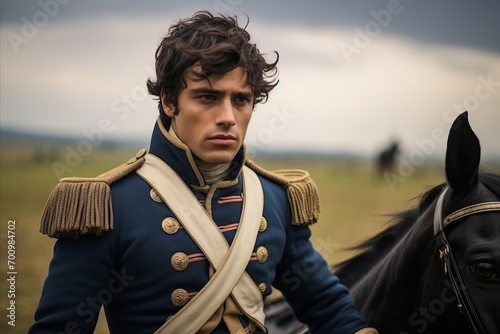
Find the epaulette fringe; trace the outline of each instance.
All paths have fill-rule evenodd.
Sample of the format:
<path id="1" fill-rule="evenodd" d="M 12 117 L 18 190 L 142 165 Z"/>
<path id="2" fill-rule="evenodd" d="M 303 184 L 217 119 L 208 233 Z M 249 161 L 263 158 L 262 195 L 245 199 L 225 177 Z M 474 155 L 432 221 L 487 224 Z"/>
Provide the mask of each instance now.
<path id="1" fill-rule="evenodd" d="M 127 162 L 109 171 L 94 178 L 81 178 L 75 177 L 63 178 L 50 194 L 41 219 L 40 232 L 54 238 L 62 237 L 76 239 L 85 234 L 101 235 L 114 228 L 110 185 L 139 168 L 145 161 L 146 150 L 140 150 L 135 157 Z"/>
<path id="2" fill-rule="evenodd" d="M 271 180 L 283 186 L 286 190 L 291 209 L 293 225 L 309 225 L 317 222 L 320 214 L 320 203 L 318 190 L 314 182 L 307 171 L 298 169 L 286 169 L 269 171 L 261 167 L 251 160 L 246 160 L 245 164 L 258 174 Z"/>

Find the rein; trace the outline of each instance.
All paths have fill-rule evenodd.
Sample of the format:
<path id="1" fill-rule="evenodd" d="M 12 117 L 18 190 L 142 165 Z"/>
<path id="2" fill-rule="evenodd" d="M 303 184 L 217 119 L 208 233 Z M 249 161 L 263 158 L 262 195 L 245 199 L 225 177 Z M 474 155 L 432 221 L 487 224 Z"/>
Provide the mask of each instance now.
<path id="1" fill-rule="evenodd" d="M 444 264 L 444 271 L 451 281 L 458 303 L 458 307 L 461 313 L 465 312 L 468 319 L 476 334 L 481 334 L 486 333 L 483 325 L 469 296 L 468 292 L 461 276 L 459 268 L 455 260 L 450 246 L 445 233 L 444 228 L 448 226 L 455 221 L 461 218 L 477 213 L 493 211 L 500 211 L 500 202 L 488 202 L 471 205 L 453 212 L 442 220 L 443 201 L 448 188 L 445 188 L 438 198 L 435 210 L 433 223 L 434 227 L 434 236 L 440 238 L 442 245 L 439 250 L 439 256 Z"/>

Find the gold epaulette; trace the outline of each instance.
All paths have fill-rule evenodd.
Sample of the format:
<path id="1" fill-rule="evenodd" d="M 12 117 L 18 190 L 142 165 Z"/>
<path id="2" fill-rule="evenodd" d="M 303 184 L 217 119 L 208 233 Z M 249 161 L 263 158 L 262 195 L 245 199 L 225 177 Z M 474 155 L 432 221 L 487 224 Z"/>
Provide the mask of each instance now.
<path id="1" fill-rule="evenodd" d="M 146 150 L 142 149 L 129 161 L 105 173 L 93 178 L 70 177 L 61 179 L 59 183 L 50 194 L 41 219 L 40 232 L 54 238 L 62 237 L 76 239 L 85 234 L 101 235 L 105 232 L 114 228 L 110 185 L 139 168 L 145 161 Z"/>
<path id="2" fill-rule="evenodd" d="M 259 166 L 254 162 L 250 160 L 246 160 L 245 164 L 258 174 L 273 181 L 283 186 L 286 190 L 291 209 L 293 225 L 307 225 L 316 223 L 318 221 L 320 212 L 320 205 L 318 189 L 307 171 L 298 169 L 286 169 L 269 171 Z"/>

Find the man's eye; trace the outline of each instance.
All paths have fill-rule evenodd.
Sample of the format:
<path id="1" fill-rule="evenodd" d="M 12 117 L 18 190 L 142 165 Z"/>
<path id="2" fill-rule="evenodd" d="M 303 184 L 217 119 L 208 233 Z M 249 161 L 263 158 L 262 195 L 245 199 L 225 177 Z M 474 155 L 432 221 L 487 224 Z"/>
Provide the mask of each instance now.
<path id="1" fill-rule="evenodd" d="M 202 95 L 198 96 L 198 98 L 199 100 L 208 102 L 213 101 L 215 100 L 215 96 L 211 95 Z"/>
<path id="2" fill-rule="evenodd" d="M 247 97 L 243 97 L 243 96 L 241 97 L 237 97 L 234 99 L 235 103 L 242 104 L 250 103 L 250 99 Z"/>

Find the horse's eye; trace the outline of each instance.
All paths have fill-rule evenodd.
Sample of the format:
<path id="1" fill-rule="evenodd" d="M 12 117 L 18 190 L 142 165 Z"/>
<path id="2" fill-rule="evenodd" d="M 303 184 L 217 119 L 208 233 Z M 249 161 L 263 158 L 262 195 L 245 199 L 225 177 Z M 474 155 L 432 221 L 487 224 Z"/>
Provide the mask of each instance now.
<path id="1" fill-rule="evenodd" d="M 493 279 L 497 278 L 497 274 L 495 266 L 492 263 L 488 262 L 476 262 L 471 265 L 471 268 L 474 274 L 480 279 L 486 280 Z"/>

